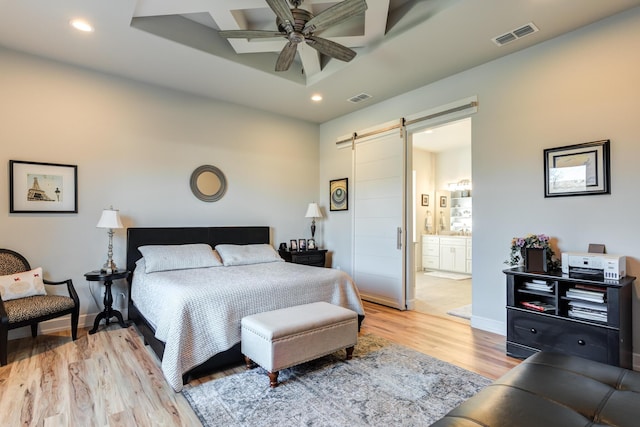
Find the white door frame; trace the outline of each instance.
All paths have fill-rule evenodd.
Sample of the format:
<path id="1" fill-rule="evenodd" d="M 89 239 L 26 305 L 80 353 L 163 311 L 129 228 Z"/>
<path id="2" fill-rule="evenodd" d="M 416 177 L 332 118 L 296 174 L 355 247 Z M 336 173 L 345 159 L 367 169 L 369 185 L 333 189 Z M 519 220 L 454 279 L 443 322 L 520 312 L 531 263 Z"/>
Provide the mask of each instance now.
<path id="1" fill-rule="evenodd" d="M 404 127 L 405 133 L 405 141 L 407 148 L 407 153 L 405 169 L 407 175 L 405 192 L 412 195 L 412 173 L 413 167 L 412 150 L 407 147 L 412 147 L 412 134 L 423 129 L 443 124 L 471 116 L 477 112 L 477 95 L 433 108 L 413 115 L 406 118 Z M 416 274 L 415 247 L 410 237 L 413 236 L 416 221 L 413 217 L 413 204 L 418 202 L 407 197 L 405 210 L 407 214 L 406 223 L 406 240 L 405 244 L 406 252 L 406 264 L 405 268 L 406 274 L 406 294 L 407 310 L 415 310 L 415 286 Z"/>

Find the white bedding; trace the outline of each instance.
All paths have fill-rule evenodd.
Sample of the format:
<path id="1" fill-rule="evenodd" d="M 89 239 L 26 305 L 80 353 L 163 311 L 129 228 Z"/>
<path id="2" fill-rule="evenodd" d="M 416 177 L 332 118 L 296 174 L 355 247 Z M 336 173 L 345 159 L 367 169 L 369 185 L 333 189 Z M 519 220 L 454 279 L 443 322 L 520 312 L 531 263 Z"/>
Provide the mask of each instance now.
<path id="1" fill-rule="evenodd" d="M 240 341 L 240 322 L 243 316 L 291 306 L 320 301 L 324 301 L 351 309 L 359 314 L 365 315 L 358 291 L 351 277 L 342 271 L 282 262 L 275 262 L 236 266 L 224 266 L 145 273 L 144 260 L 140 260 L 135 268 L 131 296 L 138 310 L 156 327 L 156 338 L 166 343 L 161 367 L 165 377 L 176 392 L 182 390 L 182 375 L 218 353 L 227 350 Z"/>

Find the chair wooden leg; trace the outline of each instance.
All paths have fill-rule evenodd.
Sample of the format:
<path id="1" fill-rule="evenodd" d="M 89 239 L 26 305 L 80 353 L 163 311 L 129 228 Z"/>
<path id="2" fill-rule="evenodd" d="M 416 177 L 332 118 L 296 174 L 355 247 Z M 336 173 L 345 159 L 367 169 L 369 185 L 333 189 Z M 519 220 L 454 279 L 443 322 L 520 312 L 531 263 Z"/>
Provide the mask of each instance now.
<path id="1" fill-rule="evenodd" d="M 37 334 L 38 323 L 35 323 L 30 325 L 31 329 L 31 333 L 34 338 L 38 335 Z"/>
<path id="2" fill-rule="evenodd" d="M 8 327 L 0 327 L 0 366 L 3 366 L 7 364 L 8 342 Z"/>
<path id="3" fill-rule="evenodd" d="M 77 309 L 72 312 L 71 320 L 72 334 L 72 340 L 76 341 L 77 337 L 77 333 L 79 318 L 79 308 L 75 308 Z"/>

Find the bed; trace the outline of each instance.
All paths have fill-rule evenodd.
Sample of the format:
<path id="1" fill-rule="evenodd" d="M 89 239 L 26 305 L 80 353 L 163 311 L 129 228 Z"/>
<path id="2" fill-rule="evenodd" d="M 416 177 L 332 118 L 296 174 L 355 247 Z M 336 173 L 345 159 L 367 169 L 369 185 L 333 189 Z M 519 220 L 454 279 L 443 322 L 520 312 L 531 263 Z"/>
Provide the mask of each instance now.
<path id="1" fill-rule="evenodd" d="M 357 288 L 350 277 L 343 271 L 284 262 L 271 247 L 269 227 L 171 227 L 167 228 L 129 228 L 127 234 L 127 268 L 131 273 L 129 277 L 129 319 L 136 324 L 145 341 L 161 359 L 163 374 L 175 391 L 179 391 L 189 379 L 242 361 L 240 350 L 240 319 L 247 315 L 311 302 L 324 301 L 351 309 L 358 312 L 360 323 L 365 315 Z M 212 253 L 216 259 L 209 260 Z"/>

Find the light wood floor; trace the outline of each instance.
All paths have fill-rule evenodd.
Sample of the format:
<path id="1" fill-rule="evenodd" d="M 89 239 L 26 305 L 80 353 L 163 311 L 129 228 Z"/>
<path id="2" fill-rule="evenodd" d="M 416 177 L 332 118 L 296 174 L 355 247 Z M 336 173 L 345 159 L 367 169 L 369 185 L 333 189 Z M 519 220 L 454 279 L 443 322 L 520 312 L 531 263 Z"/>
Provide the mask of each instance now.
<path id="1" fill-rule="evenodd" d="M 143 343 L 135 327 L 121 328 L 115 323 L 93 335 L 88 335 L 86 330 L 80 330 L 78 339 L 73 343 L 67 333 L 14 340 L 10 342 L 9 364 L 0 368 L 0 425 L 8 426 L 200 426 L 199 421 L 182 395 L 173 391 L 164 380 L 157 358 Z M 504 337 L 472 329 L 466 324 L 413 311 L 404 312 L 365 302 L 366 317 L 361 333 L 372 333 L 494 379 L 520 362 L 504 354 Z M 193 385 L 243 370 L 243 366 L 238 366 L 189 382 Z"/>

